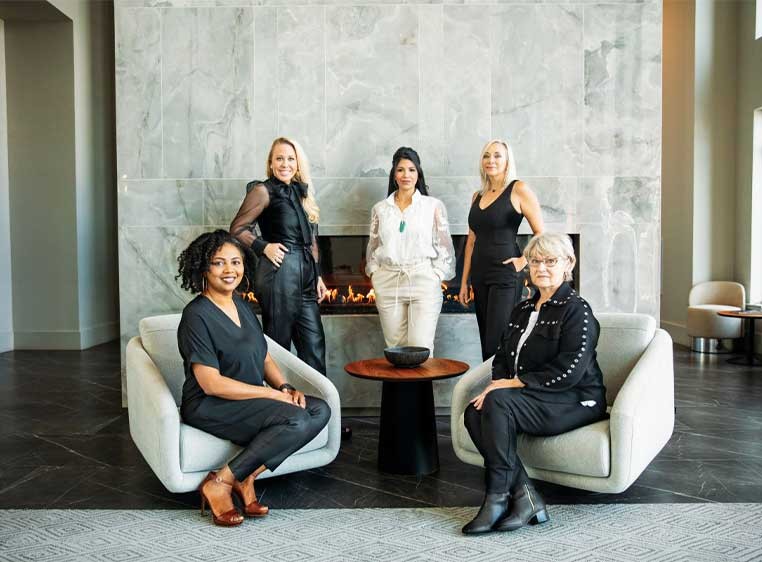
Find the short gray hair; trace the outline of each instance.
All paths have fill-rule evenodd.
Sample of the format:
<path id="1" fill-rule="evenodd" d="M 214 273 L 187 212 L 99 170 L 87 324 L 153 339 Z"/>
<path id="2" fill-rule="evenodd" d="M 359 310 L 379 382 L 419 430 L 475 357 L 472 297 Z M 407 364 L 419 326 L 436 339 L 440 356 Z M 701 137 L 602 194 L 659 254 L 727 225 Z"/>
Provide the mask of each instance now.
<path id="1" fill-rule="evenodd" d="M 564 281 L 572 281 L 572 272 L 576 263 L 576 258 L 571 240 L 569 236 L 565 234 L 549 232 L 543 232 L 532 237 L 525 248 L 523 254 L 528 261 L 533 257 L 541 256 L 546 257 L 555 257 L 561 259 L 566 258 L 568 261 L 567 269 L 564 274 Z"/>

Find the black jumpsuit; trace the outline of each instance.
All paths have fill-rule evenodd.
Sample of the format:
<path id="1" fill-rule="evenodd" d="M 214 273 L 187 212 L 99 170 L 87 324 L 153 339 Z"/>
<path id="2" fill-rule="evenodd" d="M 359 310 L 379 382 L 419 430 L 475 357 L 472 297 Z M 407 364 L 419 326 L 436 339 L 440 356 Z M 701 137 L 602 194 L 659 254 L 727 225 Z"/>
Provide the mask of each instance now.
<path id="1" fill-rule="evenodd" d="M 244 450 L 227 464 L 238 480 L 243 480 L 262 465 L 273 471 L 290 455 L 312 440 L 330 420 L 330 408 L 322 399 L 310 396 L 306 397 L 306 408 L 267 398 L 232 400 L 206 395 L 198 383 L 192 369 L 194 363 L 215 368 L 224 376 L 256 386 L 264 386 L 264 362 L 267 352 L 267 346 L 260 324 L 251 308 L 238 297 L 233 297 L 241 323 L 240 327 L 206 297 L 199 295 L 185 307 L 178 329 L 178 346 L 183 359 L 186 378 L 182 392 L 181 415 L 186 424 L 242 446 Z"/>
<path id="2" fill-rule="evenodd" d="M 514 265 L 501 263 L 507 259 L 521 256 L 516 237 L 518 229 L 524 217 L 515 210 L 510 198 L 516 179 L 485 209 L 480 208 L 481 194 L 476 197 L 469 212 L 468 220 L 469 228 L 476 236 L 472 257 L 470 275 L 474 293 L 474 303 L 480 336 L 483 361 L 495 354 L 502 333 L 514 307 L 521 300 L 523 285 L 523 275 L 515 270 Z"/>
<path id="3" fill-rule="evenodd" d="M 492 380 L 517 377 L 526 385 L 521 388 L 500 388 L 487 393 L 480 411 L 470 404 L 465 412 L 465 426 L 485 462 L 486 493 L 504 493 L 510 491 L 516 480 L 525 476 L 523 466 L 517 454 L 517 438 L 519 433 L 543 436 L 556 435 L 597 421 L 606 417 L 606 392 L 596 353 L 599 325 L 588 304 L 565 282 L 541 308 L 535 326 L 518 353 L 517 348 L 539 298 L 539 293 L 514 309 L 492 364 Z"/>
<path id="4" fill-rule="evenodd" d="M 286 184 L 275 178 L 270 178 L 263 182 L 253 181 L 246 186 L 247 194 L 229 230 L 232 234 L 251 247 L 259 258 L 254 281 L 254 290 L 261 307 L 264 333 L 288 350 L 293 340 L 298 357 L 322 374 L 326 374 L 325 338 L 318 305 L 316 284 L 318 277 L 319 258 L 317 243 L 317 225 L 309 222 L 300 200 L 307 194 L 307 186 L 297 182 Z M 289 248 L 279 268 L 272 264 L 263 253 L 268 243 L 280 243 Z"/>

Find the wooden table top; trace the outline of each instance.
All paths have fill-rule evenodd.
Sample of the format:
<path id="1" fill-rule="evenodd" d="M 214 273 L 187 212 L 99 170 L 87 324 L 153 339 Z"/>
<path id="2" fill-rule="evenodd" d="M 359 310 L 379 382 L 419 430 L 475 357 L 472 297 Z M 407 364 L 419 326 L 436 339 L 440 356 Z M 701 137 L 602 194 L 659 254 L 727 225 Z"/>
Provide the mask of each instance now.
<path id="1" fill-rule="evenodd" d="M 352 376 L 366 379 L 395 382 L 412 382 L 450 378 L 463 374 L 469 369 L 469 364 L 460 361 L 441 358 L 430 358 L 416 368 L 400 368 L 396 367 L 383 358 L 372 359 L 356 361 L 345 365 L 345 371 Z"/>
<path id="2" fill-rule="evenodd" d="M 738 318 L 751 318 L 758 319 L 762 318 L 762 311 L 719 311 L 718 314 L 722 316 Z"/>

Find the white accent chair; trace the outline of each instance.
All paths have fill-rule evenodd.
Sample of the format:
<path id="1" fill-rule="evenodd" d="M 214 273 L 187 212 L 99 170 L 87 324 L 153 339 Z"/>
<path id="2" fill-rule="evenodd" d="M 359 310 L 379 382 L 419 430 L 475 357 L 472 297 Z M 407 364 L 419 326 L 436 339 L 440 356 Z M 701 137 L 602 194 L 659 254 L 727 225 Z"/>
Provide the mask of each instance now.
<path id="1" fill-rule="evenodd" d="M 674 396 L 672 340 L 665 330 L 657 329 L 654 318 L 641 314 L 602 313 L 596 315 L 601 327 L 597 353 L 607 392 L 607 402 L 610 407 L 610 418 L 556 436 L 546 437 L 519 436 L 518 452 L 530 477 L 570 487 L 604 493 L 619 493 L 627 489 L 638 477 L 671 437 L 674 425 Z M 492 358 L 465 374 L 454 388 L 451 409 L 452 442 L 456 455 L 466 463 L 483 466 L 483 462 L 464 425 L 464 412 L 469 403 L 490 381 Z"/>
<path id="2" fill-rule="evenodd" d="M 689 294 L 689 305 L 687 311 L 686 326 L 688 335 L 692 338 L 692 350 L 697 352 L 710 353 L 730 351 L 722 347 L 721 340 L 743 337 L 743 324 L 742 319 L 719 316 L 718 311 L 739 311 L 745 309 L 745 289 L 743 285 L 733 282 L 715 281 L 699 283 L 692 288 Z"/>
<path id="3" fill-rule="evenodd" d="M 181 316 L 175 314 L 145 318 L 139 322 L 139 335 L 129 341 L 126 351 L 126 366 L 129 424 L 132 438 L 145 459 L 164 486 L 171 492 L 180 493 L 195 490 L 207 473 L 222 466 L 240 450 L 238 446 L 183 423 L 179 413 L 182 387 L 185 377 L 182 359 L 177 346 L 177 330 Z M 286 380 L 307 394 L 322 398 L 331 408 L 331 417 L 326 427 L 309 443 L 285 460 L 274 472 L 266 471 L 257 478 L 266 478 L 326 465 L 334 460 L 340 447 L 340 403 L 337 390 L 329 380 L 273 341 L 266 337 L 269 352 L 281 370 Z"/>

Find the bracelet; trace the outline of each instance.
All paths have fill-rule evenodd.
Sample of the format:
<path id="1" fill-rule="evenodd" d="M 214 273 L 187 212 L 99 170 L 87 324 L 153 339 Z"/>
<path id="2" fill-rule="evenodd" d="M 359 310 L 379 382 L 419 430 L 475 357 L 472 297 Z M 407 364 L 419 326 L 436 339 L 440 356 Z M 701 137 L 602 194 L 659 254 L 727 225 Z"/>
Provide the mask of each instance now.
<path id="1" fill-rule="evenodd" d="M 284 389 L 287 390 L 294 391 L 296 390 L 295 387 L 294 387 L 288 383 L 284 383 L 277 389 L 282 392 Z"/>

